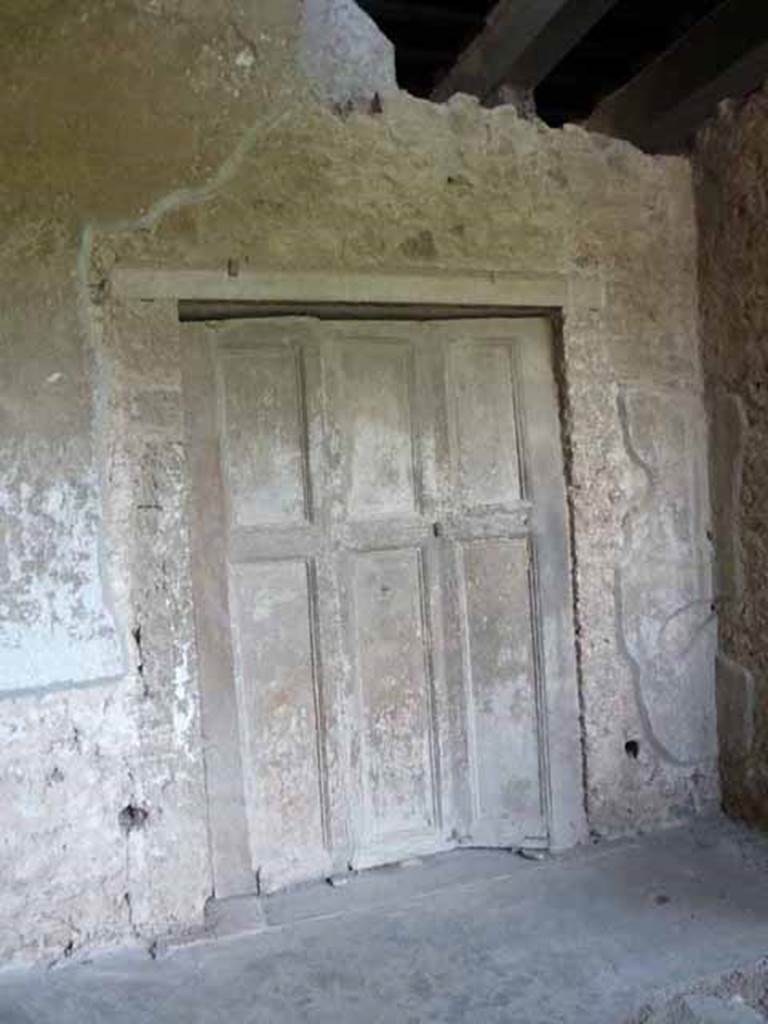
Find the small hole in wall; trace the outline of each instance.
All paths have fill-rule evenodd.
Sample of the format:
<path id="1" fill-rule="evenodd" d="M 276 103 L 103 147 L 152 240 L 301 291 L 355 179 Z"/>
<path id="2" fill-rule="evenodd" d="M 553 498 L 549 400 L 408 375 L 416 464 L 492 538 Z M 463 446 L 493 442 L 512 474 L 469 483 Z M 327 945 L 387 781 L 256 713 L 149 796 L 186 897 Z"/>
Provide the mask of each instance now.
<path id="1" fill-rule="evenodd" d="M 120 811 L 118 817 L 118 821 L 120 826 L 124 832 L 128 833 L 134 830 L 143 828 L 147 821 L 149 814 L 147 809 L 138 805 L 129 804 Z"/>
<path id="2" fill-rule="evenodd" d="M 633 759 L 637 759 L 639 755 L 639 741 L 632 739 L 625 742 L 625 751 L 628 757 Z"/>

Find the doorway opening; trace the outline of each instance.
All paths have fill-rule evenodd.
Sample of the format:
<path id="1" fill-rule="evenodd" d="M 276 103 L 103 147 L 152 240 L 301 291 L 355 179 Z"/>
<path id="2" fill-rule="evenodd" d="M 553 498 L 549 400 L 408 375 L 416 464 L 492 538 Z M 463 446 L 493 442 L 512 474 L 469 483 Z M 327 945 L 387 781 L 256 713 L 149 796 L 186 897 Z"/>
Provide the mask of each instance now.
<path id="1" fill-rule="evenodd" d="M 192 498 L 193 570 L 208 779 L 211 846 L 216 896 L 275 889 L 306 879 L 463 846 L 568 846 L 583 830 L 579 726 L 564 473 L 550 322 L 543 317 L 464 315 L 459 307 L 448 316 L 386 316 L 375 303 L 365 316 L 340 315 L 335 303 L 329 318 L 289 315 L 185 322 L 184 384 Z M 195 311 L 188 304 L 180 313 L 188 321 Z"/>

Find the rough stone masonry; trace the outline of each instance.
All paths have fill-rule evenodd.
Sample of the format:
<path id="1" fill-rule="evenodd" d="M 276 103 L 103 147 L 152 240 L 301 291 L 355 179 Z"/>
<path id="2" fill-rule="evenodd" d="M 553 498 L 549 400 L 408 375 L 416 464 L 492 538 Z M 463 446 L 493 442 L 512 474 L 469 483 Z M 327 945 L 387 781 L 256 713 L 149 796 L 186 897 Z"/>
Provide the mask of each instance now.
<path id="1" fill-rule="evenodd" d="M 718 555 L 717 595 L 720 623 L 720 651 L 717 662 L 719 719 L 724 802 L 728 811 L 764 827 L 768 822 L 768 694 L 766 690 L 768 605 L 766 527 L 768 400 L 766 333 L 768 323 L 766 280 L 768 245 L 764 227 L 768 194 L 765 165 L 768 158 L 768 94 L 764 88 L 744 101 L 723 103 L 718 115 L 700 132 L 694 157 L 700 236 L 700 275 L 702 351 L 711 426 L 711 475 Z"/>
<path id="2" fill-rule="evenodd" d="M 197 924 L 211 889 L 186 518 L 187 473 L 181 411 L 181 338 L 176 308 L 160 301 L 127 333 L 108 284 L 114 267 L 281 270 L 492 272 L 563 275 L 569 284 L 558 355 L 572 519 L 587 816 L 594 835 L 616 835 L 685 820 L 717 802 L 712 591 L 706 430 L 697 313 L 697 254 L 691 167 L 685 159 L 650 157 L 619 141 L 520 119 L 512 106 L 485 110 L 464 96 L 439 106 L 404 95 L 394 85 L 390 50 L 351 2 L 317 6 L 295 0 L 70 0 L 10 1 L 0 11 L 3 86 L 0 97 L 0 191 L 2 303 L 0 310 L 0 413 L 3 475 L 0 490 L 0 874 L 13 881 L 0 894 L 0 948 L 4 957 L 67 956 L 80 947 L 152 939 Z M 331 35 L 350 58 L 308 61 Z M 337 77 L 353 61 L 352 85 Z"/>

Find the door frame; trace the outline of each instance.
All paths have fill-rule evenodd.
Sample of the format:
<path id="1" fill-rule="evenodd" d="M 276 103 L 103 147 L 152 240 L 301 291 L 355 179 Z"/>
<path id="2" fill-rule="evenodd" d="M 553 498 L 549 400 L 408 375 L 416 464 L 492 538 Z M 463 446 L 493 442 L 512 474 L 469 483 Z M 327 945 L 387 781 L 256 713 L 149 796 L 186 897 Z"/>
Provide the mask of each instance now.
<path id="1" fill-rule="evenodd" d="M 127 332 L 154 302 L 173 303 L 180 323 L 180 353 L 184 351 L 183 322 L 240 317 L 311 316 L 327 319 L 419 320 L 538 317 L 550 321 L 551 396 L 559 424 L 561 420 L 553 359 L 555 343 L 569 291 L 567 278 L 559 276 L 524 276 L 488 273 L 444 274 L 378 274 L 307 272 L 241 272 L 232 260 L 225 271 L 114 267 L 106 287 L 106 306 L 112 306 L 119 337 L 122 317 Z M 541 620 L 543 674 L 541 723 L 549 848 L 556 852 L 586 840 L 582 737 L 572 578 L 572 539 L 565 478 L 565 453 L 562 430 L 555 440 L 562 472 L 548 482 L 548 493 L 557 497 L 563 519 L 562 543 L 541 545 L 538 588 L 549 612 Z M 220 897 L 256 891 L 256 882 L 251 868 L 234 693 L 225 693 L 212 680 L 212 663 L 206 660 L 210 637 L 201 644 L 202 615 L 195 615 L 195 624 L 207 794 L 207 820 L 215 896 Z M 191 531 L 191 576 L 208 571 L 212 540 L 190 502 L 188 514 Z M 180 354 L 180 372 L 184 376 L 185 357 Z"/>

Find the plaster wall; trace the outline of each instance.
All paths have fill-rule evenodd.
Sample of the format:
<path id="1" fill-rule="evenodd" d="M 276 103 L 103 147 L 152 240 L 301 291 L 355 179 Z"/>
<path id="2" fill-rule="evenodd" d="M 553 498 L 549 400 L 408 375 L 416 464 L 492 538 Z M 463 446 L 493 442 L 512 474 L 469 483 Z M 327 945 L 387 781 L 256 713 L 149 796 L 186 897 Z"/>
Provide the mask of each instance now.
<path id="1" fill-rule="evenodd" d="M 722 104 L 718 117 L 707 124 L 698 137 L 695 159 L 697 204 L 700 229 L 700 272 L 703 362 L 712 427 L 711 472 L 718 552 L 717 597 L 719 608 L 719 650 L 717 680 L 723 797 L 727 810 L 752 822 L 768 825 L 768 548 L 766 541 L 768 482 L 768 240 L 765 229 L 768 200 L 768 92 L 765 88 L 742 103 Z"/>
<path id="2" fill-rule="evenodd" d="M 442 108 L 399 93 L 389 85 L 378 98 L 328 106 L 328 82 L 314 90 L 301 68 L 299 5 L 289 0 L 130 0 L 12 2 L 0 13 L 0 152 L 0 277 L 0 414 L 3 472 L 0 493 L 0 736 L 0 874 L 15 881 L 0 895 L 0 948 L 4 956 L 67 955 L 78 947 L 132 939 L 143 942 L 196 923 L 211 887 L 188 563 L 185 462 L 179 385 L 184 336 L 172 302 L 146 303 L 140 317 L 109 292 L 115 266 L 256 270 L 433 271 L 564 275 L 570 282 L 559 355 L 572 509 L 588 820 L 596 835 L 613 835 L 682 821 L 717 801 L 706 443 L 698 347 L 695 227 L 690 167 L 683 159 L 647 157 L 623 142 L 521 120 L 511 106 L 485 110 L 461 96 Z M 355 83 L 377 81 L 369 68 Z"/>

